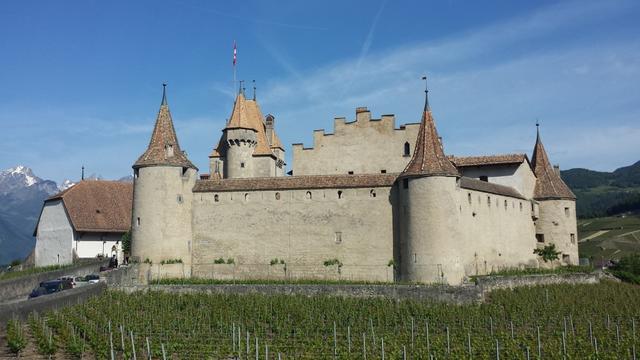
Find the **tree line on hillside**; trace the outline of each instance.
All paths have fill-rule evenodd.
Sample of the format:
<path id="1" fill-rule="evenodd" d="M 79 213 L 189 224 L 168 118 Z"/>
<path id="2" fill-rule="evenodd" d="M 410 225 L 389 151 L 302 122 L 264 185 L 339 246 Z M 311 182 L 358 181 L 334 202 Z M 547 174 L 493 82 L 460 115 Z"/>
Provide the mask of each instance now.
<path id="1" fill-rule="evenodd" d="M 601 172 L 584 169 L 572 169 L 561 172 L 562 178 L 573 191 L 577 198 L 577 215 L 581 218 L 588 218 L 610 216 L 631 212 L 635 213 L 640 212 L 640 160 L 633 165 L 617 169 L 612 172 Z"/>

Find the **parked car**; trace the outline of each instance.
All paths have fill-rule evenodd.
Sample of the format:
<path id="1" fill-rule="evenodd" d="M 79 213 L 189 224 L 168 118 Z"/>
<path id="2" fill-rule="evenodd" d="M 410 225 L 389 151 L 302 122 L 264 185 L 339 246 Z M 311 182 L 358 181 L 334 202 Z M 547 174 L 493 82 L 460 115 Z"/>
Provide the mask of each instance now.
<path id="1" fill-rule="evenodd" d="M 95 274 L 90 274 L 85 276 L 85 281 L 89 282 L 90 283 L 97 283 L 101 280 L 100 279 L 99 275 Z"/>
<path id="2" fill-rule="evenodd" d="M 30 293 L 29 298 L 33 298 L 65 290 L 65 289 L 70 288 L 68 284 L 60 280 L 53 280 L 49 281 L 41 282 L 37 288 L 36 288 Z"/>
<path id="3" fill-rule="evenodd" d="M 59 281 L 60 280 L 67 283 L 73 288 L 77 285 L 76 284 L 74 277 L 70 275 L 65 275 L 67 276 L 60 277 Z"/>

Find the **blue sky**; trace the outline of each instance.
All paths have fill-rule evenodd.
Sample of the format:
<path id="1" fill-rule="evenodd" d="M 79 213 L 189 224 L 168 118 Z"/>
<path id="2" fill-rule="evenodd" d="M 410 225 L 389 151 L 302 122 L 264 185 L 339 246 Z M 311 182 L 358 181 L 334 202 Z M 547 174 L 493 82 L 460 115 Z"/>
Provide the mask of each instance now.
<path id="1" fill-rule="evenodd" d="M 430 77 L 430 101 L 447 153 L 460 155 L 531 152 L 535 137 L 535 120 L 540 119 L 543 140 L 552 160 L 563 168 L 582 167 L 608 171 L 640 160 L 640 21 L 640 1 L 379 1 L 264 1 L 222 2 L 187 0 L 157 1 L 82 1 L 7 1 L 0 4 L 0 169 L 25 163 L 40 176 L 58 181 L 78 178 L 81 167 L 110 179 L 130 174 L 132 162 L 145 150 L 161 99 L 161 83 L 167 81 L 169 102 L 181 145 L 203 172 L 208 172 L 208 154 L 217 141 L 233 103 L 232 46 L 235 39 L 238 45 L 237 79 L 256 80 L 262 111 L 276 115 L 276 128 L 290 153 L 290 143 L 302 142 L 312 147 L 312 129 L 332 131 L 333 117 L 344 116 L 352 120 L 356 106 L 368 106 L 374 117 L 394 113 L 398 124 L 419 121 L 423 98 L 421 77 L 425 72 Z"/>

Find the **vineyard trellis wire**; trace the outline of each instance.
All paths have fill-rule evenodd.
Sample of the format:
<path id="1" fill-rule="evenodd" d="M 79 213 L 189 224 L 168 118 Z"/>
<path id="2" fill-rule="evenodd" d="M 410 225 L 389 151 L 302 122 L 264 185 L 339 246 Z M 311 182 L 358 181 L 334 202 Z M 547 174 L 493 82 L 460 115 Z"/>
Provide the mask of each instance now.
<path id="1" fill-rule="evenodd" d="M 467 359 L 636 359 L 638 313 L 640 309 L 640 287 L 624 284 L 606 282 L 595 285 L 556 285 L 493 291 L 485 304 L 455 305 L 407 300 L 324 297 L 245 295 L 177 294 L 150 291 L 127 294 L 112 290 L 85 303 L 30 318 L 29 325 L 44 354 L 51 351 L 47 343 L 76 357 L 89 352 L 102 359 L 120 358 L 170 358 L 200 359 L 204 358 L 273 359 Z"/>

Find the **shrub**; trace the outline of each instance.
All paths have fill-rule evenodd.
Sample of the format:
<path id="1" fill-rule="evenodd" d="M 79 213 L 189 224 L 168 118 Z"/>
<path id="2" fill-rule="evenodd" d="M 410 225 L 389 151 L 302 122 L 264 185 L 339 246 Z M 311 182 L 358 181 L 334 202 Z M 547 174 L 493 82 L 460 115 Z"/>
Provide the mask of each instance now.
<path id="1" fill-rule="evenodd" d="M 539 256 L 543 259 L 545 263 L 548 262 L 558 259 L 558 255 L 562 252 L 557 251 L 555 246 L 556 245 L 552 243 L 548 245 L 547 245 L 542 248 L 538 248 L 534 249 L 533 253 Z"/>
<path id="2" fill-rule="evenodd" d="M 619 262 L 611 267 L 610 268 L 612 274 L 622 280 L 631 283 L 636 284 L 640 284 L 640 254 L 633 254 L 621 258 Z"/>
<path id="3" fill-rule="evenodd" d="M 161 262 L 161 265 L 170 264 L 181 264 L 184 262 L 180 259 L 170 259 L 166 260 L 162 260 Z"/>
<path id="4" fill-rule="evenodd" d="M 324 264 L 325 267 L 333 266 L 336 265 L 338 269 L 338 273 L 340 274 L 341 272 L 341 268 L 343 265 L 339 259 L 335 258 L 333 259 L 325 260 L 323 264 Z"/>
<path id="5" fill-rule="evenodd" d="M 225 260 L 221 257 L 219 258 L 214 260 L 214 264 L 225 264 Z"/>

